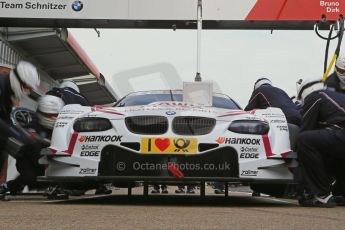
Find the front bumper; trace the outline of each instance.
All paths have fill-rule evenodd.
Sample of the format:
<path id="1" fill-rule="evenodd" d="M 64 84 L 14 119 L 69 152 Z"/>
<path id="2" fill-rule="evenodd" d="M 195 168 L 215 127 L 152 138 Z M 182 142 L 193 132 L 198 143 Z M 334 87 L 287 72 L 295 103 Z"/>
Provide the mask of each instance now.
<path id="1" fill-rule="evenodd" d="M 205 177 L 209 178 L 224 177 L 239 178 L 239 172 L 238 157 L 236 151 L 230 147 L 222 147 L 204 153 L 191 155 L 179 154 L 140 154 L 131 150 L 117 146 L 108 146 L 102 150 L 100 164 L 99 162 L 98 176 L 112 176 L 119 177 L 123 176 L 128 177 L 157 177 L 172 178 L 176 179 L 176 175 L 171 171 L 171 166 L 179 171 L 181 176 L 178 178 Z"/>
<path id="2" fill-rule="evenodd" d="M 207 182 L 208 181 L 233 182 L 256 183 L 290 183 L 294 181 L 290 180 L 274 179 L 244 178 L 239 178 L 239 165 L 237 152 L 232 148 L 227 146 L 218 148 L 198 154 L 193 155 L 163 154 L 140 154 L 129 149 L 118 146 L 111 145 L 104 148 L 101 153 L 101 159 L 99 163 L 98 172 L 98 176 L 47 176 L 38 178 L 39 181 L 45 181 L 54 183 L 73 184 L 85 184 L 122 182 L 126 183 L 133 182 L 149 182 L 175 184 Z M 177 177 L 169 169 L 170 164 L 175 165 L 184 177 Z"/>

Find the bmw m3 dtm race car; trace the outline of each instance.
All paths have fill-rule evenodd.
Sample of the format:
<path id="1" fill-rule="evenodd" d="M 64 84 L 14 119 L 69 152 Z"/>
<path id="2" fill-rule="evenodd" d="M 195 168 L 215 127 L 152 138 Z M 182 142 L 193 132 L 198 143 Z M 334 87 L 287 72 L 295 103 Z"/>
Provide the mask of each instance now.
<path id="1" fill-rule="evenodd" d="M 223 94 L 214 94 L 212 98 L 212 106 L 207 106 L 185 102 L 182 90 L 164 90 L 131 93 L 120 100 L 112 107 L 95 106 L 90 108 L 77 105 L 66 105 L 57 118 L 51 142 L 51 146 L 43 151 L 42 163 L 47 165 L 45 176 L 41 180 L 59 183 L 68 186 L 92 186 L 97 183 L 141 181 L 181 182 L 192 181 L 216 181 L 249 183 L 262 185 L 266 193 L 270 193 L 264 185 L 281 184 L 285 185 L 293 181 L 293 175 L 291 171 L 296 165 L 295 156 L 291 149 L 289 134 L 290 128 L 282 111 L 277 108 L 270 108 L 262 110 L 244 111 L 229 97 Z"/>

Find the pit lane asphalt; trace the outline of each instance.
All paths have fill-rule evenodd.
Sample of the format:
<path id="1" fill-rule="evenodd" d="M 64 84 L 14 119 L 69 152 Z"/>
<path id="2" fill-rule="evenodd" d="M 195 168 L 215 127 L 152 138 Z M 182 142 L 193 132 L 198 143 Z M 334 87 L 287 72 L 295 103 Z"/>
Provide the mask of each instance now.
<path id="1" fill-rule="evenodd" d="M 303 208 L 298 206 L 296 201 L 266 197 L 251 197 L 249 191 L 230 188 L 229 198 L 221 195 L 213 195 L 211 187 L 206 189 L 206 198 L 201 198 L 197 195 L 174 195 L 175 187 L 171 186 L 168 195 L 151 195 L 147 198 L 141 195 L 143 188 L 134 188 L 132 197 L 126 195 L 126 189 L 113 190 L 113 195 L 95 197 L 89 194 L 82 197 L 72 197 L 66 201 L 49 201 L 41 196 L 10 196 L 10 201 L 0 201 L 0 229 L 257 229 L 337 229 L 344 229 L 345 223 L 345 207 L 337 207 L 332 209 L 318 208 Z"/>

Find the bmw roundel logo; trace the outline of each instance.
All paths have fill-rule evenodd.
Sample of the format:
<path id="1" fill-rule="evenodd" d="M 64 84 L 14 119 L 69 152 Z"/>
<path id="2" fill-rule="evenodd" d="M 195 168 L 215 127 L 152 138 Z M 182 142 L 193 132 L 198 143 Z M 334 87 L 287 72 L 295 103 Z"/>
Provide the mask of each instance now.
<path id="1" fill-rule="evenodd" d="M 74 11 L 78 11 L 77 12 L 82 10 L 83 8 L 83 3 L 80 1 L 74 1 L 72 4 L 72 8 Z"/>
<path id="2" fill-rule="evenodd" d="M 166 114 L 169 115 L 175 115 L 177 113 L 174 111 L 167 111 Z"/>

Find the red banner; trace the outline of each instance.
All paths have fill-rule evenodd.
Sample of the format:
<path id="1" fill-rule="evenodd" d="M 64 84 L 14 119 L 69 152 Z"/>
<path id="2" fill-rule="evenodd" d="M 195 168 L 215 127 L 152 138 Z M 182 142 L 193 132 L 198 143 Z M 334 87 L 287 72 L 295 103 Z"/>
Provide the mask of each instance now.
<path id="1" fill-rule="evenodd" d="M 249 13 L 246 18 L 246 20 L 320 20 L 324 14 L 327 20 L 338 20 L 340 15 L 345 13 L 345 0 L 272 0 L 258 0 L 255 5 Z"/>

